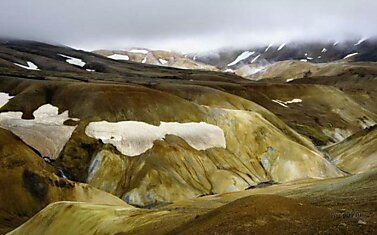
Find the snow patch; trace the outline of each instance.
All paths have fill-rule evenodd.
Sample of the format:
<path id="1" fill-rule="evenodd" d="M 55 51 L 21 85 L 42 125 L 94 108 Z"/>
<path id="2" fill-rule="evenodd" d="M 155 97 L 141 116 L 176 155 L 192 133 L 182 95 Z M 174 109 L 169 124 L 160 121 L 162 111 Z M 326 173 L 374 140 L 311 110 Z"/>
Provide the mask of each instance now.
<path id="1" fill-rule="evenodd" d="M 300 103 L 302 102 L 302 99 L 294 98 L 296 99 L 293 99 L 289 101 L 285 101 L 285 104 Z"/>
<path id="2" fill-rule="evenodd" d="M 0 108 L 4 106 L 4 105 L 8 103 L 9 100 L 13 98 L 13 96 L 9 96 L 9 94 L 7 93 L 0 92 Z"/>
<path id="3" fill-rule="evenodd" d="M 16 63 L 14 63 L 15 65 L 25 69 L 32 70 L 39 70 L 38 66 L 33 63 L 34 62 L 28 61 L 27 62 L 27 66 Z"/>
<path id="4" fill-rule="evenodd" d="M 288 108 L 288 106 L 282 101 L 275 99 L 272 100 L 272 101 L 286 108 Z"/>
<path id="5" fill-rule="evenodd" d="M 286 45 L 286 43 L 284 43 L 280 45 L 277 50 L 278 51 L 282 50 Z"/>
<path id="6" fill-rule="evenodd" d="M 325 49 L 324 47 L 321 52 L 324 53 L 328 52 L 327 51 L 326 47 Z"/>
<path id="7" fill-rule="evenodd" d="M 129 56 L 128 55 L 114 54 L 113 55 L 107 56 L 109 58 L 115 60 L 129 60 Z"/>
<path id="8" fill-rule="evenodd" d="M 145 56 L 141 62 L 142 63 L 146 63 L 147 61 L 147 57 Z"/>
<path id="9" fill-rule="evenodd" d="M 103 143 L 108 143 L 113 145 L 123 154 L 130 157 L 140 155 L 153 147 L 154 141 L 164 139 L 166 135 L 175 135 L 185 140 L 189 145 L 197 150 L 204 150 L 215 147 L 219 147 L 226 148 L 226 143 L 223 130 L 217 126 L 205 123 L 206 122 L 193 123 L 161 122 L 159 126 L 151 125 L 147 123 L 135 121 L 125 121 L 114 123 L 112 123 L 105 121 L 89 123 L 85 130 L 86 135 L 93 138 L 101 139 Z"/>
<path id="10" fill-rule="evenodd" d="M 93 69 L 86 69 L 86 71 L 91 72 L 95 72 L 95 70 Z"/>
<path id="11" fill-rule="evenodd" d="M 147 54 L 150 52 L 148 50 L 142 49 L 132 49 L 128 51 L 132 53 L 134 53 Z"/>
<path id="12" fill-rule="evenodd" d="M 346 55 L 343 59 L 346 59 L 357 55 L 359 53 L 357 52 L 354 53 Z"/>
<path id="13" fill-rule="evenodd" d="M 260 55 L 256 56 L 256 57 L 252 59 L 251 63 L 253 63 L 261 56 Z"/>
<path id="14" fill-rule="evenodd" d="M 364 41 L 368 39 L 369 38 L 361 38 L 358 42 L 353 45 L 356 46 L 357 46 L 364 42 Z"/>
<path id="15" fill-rule="evenodd" d="M 287 104 L 288 105 L 289 104 L 296 103 L 300 103 L 303 101 L 300 99 L 297 98 L 293 99 L 289 101 L 282 101 L 277 99 L 273 99 L 272 101 L 286 108 L 288 108 Z"/>
<path id="16" fill-rule="evenodd" d="M 254 67 L 245 66 L 238 70 L 242 73 L 242 76 L 247 76 L 247 77 L 258 73 L 263 71 L 267 68 L 265 66 L 255 67 Z"/>
<path id="17" fill-rule="evenodd" d="M 272 43 L 268 45 L 264 52 L 266 52 L 274 45 Z"/>
<path id="18" fill-rule="evenodd" d="M 296 79 L 292 78 L 289 78 L 291 79 L 287 79 L 286 82 L 288 83 Z"/>
<path id="19" fill-rule="evenodd" d="M 232 66 L 240 62 L 241 61 L 246 59 L 252 55 L 256 53 L 254 52 L 246 51 L 244 52 L 237 57 L 234 61 L 228 64 L 228 66 Z"/>
<path id="20" fill-rule="evenodd" d="M 164 59 L 160 58 L 158 59 L 160 64 L 164 65 L 168 64 L 168 61 Z"/>
<path id="21" fill-rule="evenodd" d="M 33 112 L 34 119 L 28 120 L 22 119 L 22 112 L 12 112 L 14 111 L 0 113 L 0 127 L 9 130 L 19 137 L 27 144 L 38 150 L 44 157 L 46 156 L 52 159 L 56 159 L 70 138 L 76 126 L 67 126 L 63 124 L 66 120 L 70 119 L 68 115 L 68 110 L 58 115 L 58 108 L 50 104 L 46 104 L 41 106 Z M 70 118 L 73 120 L 78 121 L 79 119 Z"/>
<path id="22" fill-rule="evenodd" d="M 309 61 L 306 59 L 301 59 L 300 61 L 305 62 Z"/>
<path id="23" fill-rule="evenodd" d="M 77 58 L 62 54 L 58 54 L 58 55 L 63 57 L 66 58 L 67 58 L 66 61 L 67 63 L 81 67 L 84 67 L 86 63 L 81 60 L 82 59 Z"/>
<path id="24" fill-rule="evenodd" d="M 266 67 L 262 67 L 264 66 L 260 67 L 252 68 L 249 70 L 249 75 L 253 75 L 260 72 L 265 70 Z"/>

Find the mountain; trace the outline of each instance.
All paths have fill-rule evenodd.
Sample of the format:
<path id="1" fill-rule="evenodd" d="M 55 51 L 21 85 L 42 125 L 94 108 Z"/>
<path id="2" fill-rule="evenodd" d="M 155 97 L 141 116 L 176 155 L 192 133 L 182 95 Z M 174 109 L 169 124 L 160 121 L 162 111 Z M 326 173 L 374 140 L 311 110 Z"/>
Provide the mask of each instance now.
<path id="1" fill-rule="evenodd" d="M 288 42 L 280 44 L 276 44 L 272 43 L 260 46 L 238 49 L 227 48 L 209 52 L 195 54 L 191 55 L 191 58 L 195 58 L 196 61 L 215 66 L 221 69 L 230 69 L 234 70 L 249 64 L 257 64 L 261 68 L 265 65 L 271 63 L 288 60 L 295 60 L 316 63 L 326 63 L 340 60 L 355 61 L 377 61 L 377 38 L 361 38 L 361 39 L 325 42 Z"/>
<path id="2" fill-rule="evenodd" d="M 176 52 L 157 50 L 140 49 L 134 48 L 135 49 L 123 50 L 100 50 L 94 51 L 94 53 L 105 56 L 112 59 L 117 60 L 123 60 L 156 65 L 170 67 L 185 69 L 194 69 L 214 71 L 220 70 L 214 66 L 209 65 L 195 61 L 184 55 Z"/>
<path id="3" fill-rule="evenodd" d="M 366 69 L 348 62 L 335 73 L 327 76 L 305 76 L 289 82 L 273 77 L 256 82 L 230 73 L 197 69 L 182 69 L 132 61 L 131 54 L 124 60 L 62 46 L 30 41 L 1 40 L 0 47 L 0 154 L 3 185 L 9 185 L 9 190 L 0 190 L 1 206 L 0 229 L 5 233 L 21 225 L 13 234 L 52 233 L 89 234 L 95 231 L 102 233 L 152 232 L 163 233 L 186 230 L 196 216 L 211 212 L 223 219 L 235 212 L 231 209 L 265 200 L 275 206 L 281 205 L 287 211 L 296 211 L 292 219 L 307 218 L 306 222 L 296 230 L 320 218 L 327 220 L 335 212 L 325 204 L 334 205 L 338 199 L 330 197 L 334 188 L 356 181 L 366 186 L 359 188 L 352 183 L 343 189 L 350 193 L 344 200 L 351 200 L 359 192 L 375 193 L 375 186 L 370 179 L 375 177 L 374 165 L 364 164 L 364 159 L 374 159 L 366 156 L 353 163 L 363 171 L 353 171 L 336 160 L 343 157 L 338 151 L 333 151 L 332 146 L 343 146 L 344 141 L 365 132 L 377 123 L 377 116 L 373 110 L 375 79 L 373 62 L 368 64 Z M 296 196 L 314 203 L 321 194 L 328 195 L 321 205 L 305 205 L 304 209 L 297 209 Z M 236 199 L 247 196 L 264 187 L 267 193 L 280 194 L 275 197 L 245 198 L 233 204 Z M 365 206 L 354 204 L 364 202 L 362 197 L 350 204 L 346 208 L 366 210 Z M 346 222 L 338 217 L 327 231 L 334 231 L 336 224 Z M 196 231 L 208 231 L 199 222 Z M 360 145 L 350 144 L 355 150 L 364 151 Z M 355 155 L 349 151 L 343 162 Z M 373 217 L 376 212 L 366 211 L 365 215 Z M 277 213 L 270 206 L 266 214 Z M 154 51 L 142 54 L 157 57 Z M 17 206 L 9 202 L 15 198 L 19 202 Z M 202 221 L 212 221 L 210 213 Z M 369 219 L 362 217 L 363 223 L 371 223 Z M 325 222 L 317 225 L 324 229 Z M 134 52 L 136 57 L 143 53 Z M 306 195 L 311 190 L 316 193 Z"/>
<path id="4" fill-rule="evenodd" d="M 126 60 L 142 63 L 164 66 L 186 69 L 196 69 L 214 71 L 222 71 L 235 74 L 249 79 L 256 80 L 272 77 L 280 76 L 282 68 L 289 66 L 291 71 L 292 67 L 297 67 L 299 71 L 284 75 L 283 77 L 291 76 L 286 79 L 293 79 L 299 76 L 307 76 L 308 71 L 318 75 L 344 71 L 344 68 L 334 69 L 331 67 L 341 67 L 343 63 L 347 66 L 349 62 L 377 62 L 377 38 L 363 38 L 354 40 L 327 42 L 289 42 L 281 44 L 276 44 L 271 43 L 266 45 L 240 49 L 225 48 L 214 51 L 199 53 L 188 54 L 184 55 L 177 52 L 143 49 L 145 48 L 135 48 L 127 50 L 98 50 L 93 52 L 116 60 Z"/>

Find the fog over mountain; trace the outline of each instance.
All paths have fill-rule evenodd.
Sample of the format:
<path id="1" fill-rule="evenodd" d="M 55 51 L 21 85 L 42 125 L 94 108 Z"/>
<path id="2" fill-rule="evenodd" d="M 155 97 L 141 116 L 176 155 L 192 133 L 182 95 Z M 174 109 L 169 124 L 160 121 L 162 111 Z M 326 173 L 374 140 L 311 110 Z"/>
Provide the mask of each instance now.
<path id="1" fill-rule="evenodd" d="M 53 1 L 41 0 L 1 0 L 0 5 L 0 36 L 54 42 L 85 49 L 140 47 L 177 50 L 187 52 L 208 50 L 227 46 L 238 47 L 276 42 L 280 43 L 292 40 L 339 40 L 351 38 L 369 37 L 377 34 L 375 24 L 377 16 L 374 12 L 377 7 L 377 2 L 373 0 L 314 0 L 305 1 L 293 0 L 267 0 L 263 1 L 251 0 L 236 0 L 230 1 L 220 0 L 192 0 L 188 1 L 162 0 L 114 0 L 104 1 L 96 0 L 86 1 L 82 0 L 74 1 L 57 0 Z"/>

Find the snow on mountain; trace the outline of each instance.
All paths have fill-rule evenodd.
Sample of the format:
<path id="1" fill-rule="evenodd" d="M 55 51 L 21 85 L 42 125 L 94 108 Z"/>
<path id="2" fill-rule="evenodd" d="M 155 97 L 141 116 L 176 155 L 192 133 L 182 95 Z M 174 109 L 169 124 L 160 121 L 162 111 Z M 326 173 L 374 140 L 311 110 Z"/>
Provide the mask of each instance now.
<path id="1" fill-rule="evenodd" d="M 10 96 L 8 93 L 0 92 L 0 108 L 6 104 L 7 103 L 9 103 L 7 102 L 15 96 Z"/>
<path id="2" fill-rule="evenodd" d="M 264 52 L 266 52 L 274 45 L 272 43 L 268 45 Z"/>
<path id="3" fill-rule="evenodd" d="M 309 61 L 313 63 L 326 63 L 344 59 L 344 56 L 358 52 L 358 56 L 352 56 L 352 61 L 377 61 L 377 38 L 361 38 L 357 40 L 352 39 L 341 41 L 314 41 L 308 42 L 292 41 L 274 45 L 273 47 L 273 43 L 266 43 L 266 45 L 252 46 L 236 49 L 226 48 L 204 53 L 196 54 L 195 57 L 196 61 L 215 66 L 223 70 L 224 70 L 230 67 L 235 70 L 246 64 L 260 64 L 264 65 L 269 63 L 273 63 L 286 60 Z M 254 52 L 252 57 L 250 59 L 251 52 Z M 238 63 L 242 60 L 243 63 Z"/>
<path id="4" fill-rule="evenodd" d="M 160 64 L 164 65 L 168 64 L 168 61 L 164 59 L 160 58 L 159 59 Z"/>
<path id="5" fill-rule="evenodd" d="M 34 62 L 28 61 L 27 62 L 27 66 L 16 63 L 14 63 L 15 65 L 28 70 L 39 70 L 38 66 L 33 63 Z"/>
<path id="6" fill-rule="evenodd" d="M 184 69 L 195 69 L 216 71 L 220 70 L 213 66 L 196 61 L 191 57 L 187 55 L 176 52 L 160 50 L 136 49 L 122 50 L 98 50 L 93 52 L 112 59 L 119 60 L 125 60 L 134 62 L 150 64 L 154 65 L 172 67 Z"/>
<path id="7" fill-rule="evenodd" d="M 132 53 L 134 53 L 147 54 L 150 52 L 148 50 L 144 49 L 132 49 L 128 51 Z"/>
<path id="8" fill-rule="evenodd" d="M 80 59 L 78 58 L 73 57 L 66 55 L 62 54 L 58 54 L 58 55 L 63 57 L 66 58 L 67 58 L 66 61 L 67 63 L 81 67 L 84 67 L 86 63 Z"/>
<path id="9" fill-rule="evenodd" d="M 277 99 L 273 99 L 272 101 L 286 108 L 288 108 L 288 104 L 299 103 L 303 102 L 302 101 L 302 99 L 294 98 L 294 99 L 287 101 L 282 101 Z"/>
<path id="10" fill-rule="evenodd" d="M 358 54 L 358 52 L 354 52 L 356 53 L 352 53 L 347 55 L 342 59 L 346 59 L 354 56 Z"/>
<path id="11" fill-rule="evenodd" d="M 280 45 L 277 50 L 279 51 L 283 49 L 286 45 L 286 43 L 284 43 Z"/>
<path id="12" fill-rule="evenodd" d="M 354 46 L 358 46 L 359 45 L 368 39 L 366 38 L 362 38 L 358 41 L 356 41 L 358 42 L 354 44 Z"/>
<path id="13" fill-rule="evenodd" d="M 254 57 L 250 63 L 254 63 L 257 59 L 258 61 L 258 58 L 261 56 L 259 55 L 255 57 L 255 59 Z"/>
<path id="14" fill-rule="evenodd" d="M 235 65 L 241 61 L 246 59 L 253 55 L 254 53 L 255 55 L 255 51 L 249 52 L 251 51 L 246 51 L 244 52 L 237 57 L 234 61 L 228 64 L 228 66 L 232 66 Z"/>
<path id="15" fill-rule="evenodd" d="M 118 54 L 114 54 L 106 57 L 108 57 L 108 58 L 116 60 L 129 60 L 129 56 L 125 55 Z"/>

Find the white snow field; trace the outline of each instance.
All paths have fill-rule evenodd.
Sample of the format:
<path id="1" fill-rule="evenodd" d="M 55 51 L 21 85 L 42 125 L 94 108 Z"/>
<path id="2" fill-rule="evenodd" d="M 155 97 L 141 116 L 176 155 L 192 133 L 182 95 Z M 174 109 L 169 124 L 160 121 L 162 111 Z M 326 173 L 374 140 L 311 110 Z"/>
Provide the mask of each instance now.
<path id="1" fill-rule="evenodd" d="M 90 137 L 102 140 L 103 143 L 109 143 L 116 147 L 118 151 L 127 156 L 137 156 L 145 152 L 149 149 L 153 147 L 153 142 L 157 140 L 163 140 L 166 135 L 174 135 L 183 139 L 192 147 L 198 150 L 204 150 L 215 147 L 226 148 L 226 143 L 223 130 L 217 126 L 205 123 L 206 122 L 193 123 L 161 122 L 159 126 L 155 126 L 144 122 L 132 121 L 111 122 L 103 121 L 98 122 L 91 122 L 86 128 L 85 133 Z"/>

